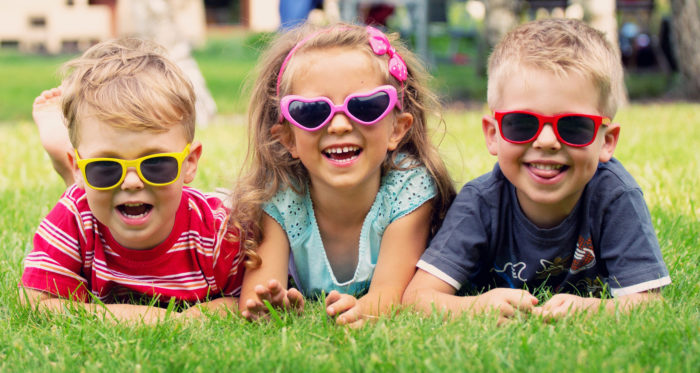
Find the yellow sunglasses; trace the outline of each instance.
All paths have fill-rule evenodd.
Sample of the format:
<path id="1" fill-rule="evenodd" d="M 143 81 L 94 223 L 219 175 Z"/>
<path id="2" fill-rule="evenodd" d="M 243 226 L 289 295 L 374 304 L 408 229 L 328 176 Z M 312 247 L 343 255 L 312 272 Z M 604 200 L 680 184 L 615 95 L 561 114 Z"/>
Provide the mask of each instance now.
<path id="1" fill-rule="evenodd" d="M 126 160 L 114 158 L 97 158 L 81 159 L 76 149 L 75 152 L 77 167 L 81 170 L 85 183 L 91 188 L 97 190 L 108 190 L 117 187 L 124 181 L 127 169 L 131 166 L 135 168 L 141 180 L 145 183 L 152 186 L 165 186 L 174 183 L 179 177 L 181 170 L 182 163 L 189 153 L 190 144 L 188 143 L 182 152 L 176 153 L 158 153 L 131 160 Z"/>

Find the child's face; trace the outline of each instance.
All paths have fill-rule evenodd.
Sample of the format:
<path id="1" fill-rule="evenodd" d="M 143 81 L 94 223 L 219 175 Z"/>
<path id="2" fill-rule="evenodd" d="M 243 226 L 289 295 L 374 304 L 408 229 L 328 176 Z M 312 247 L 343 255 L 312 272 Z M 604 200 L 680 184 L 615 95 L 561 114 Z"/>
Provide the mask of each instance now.
<path id="1" fill-rule="evenodd" d="M 336 113 L 327 125 L 315 131 L 308 131 L 289 124 L 285 124 L 290 130 L 290 136 L 282 136 L 282 141 L 294 158 L 299 158 L 309 173 L 312 185 L 316 188 L 326 187 L 335 188 L 361 188 L 374 184 L 378 187 L 382 164 L 388 151 L 395 149 L 412 124 L 412 115 L 405 113 L 399 114 L 394 111 L 373 125 L 363 125 L 355 122 L 341 112 Z M 291 95 L 302 96 L 306 98 L 327 97 L 336 105 L 342 105 L 348 95 L 369 92 L 378 87 L 386 84 L 375 64 L 365 52 L 340 48 L 313 52 L 295 56 L 300 67 L 293 77 Z"/>
<path id="2" fill-rule="evenodd" d="M 606 162 L 611 159 L 619 134 L 618 124 L 601 125 L 592 143 L 583 147 L 575 147 L 564 144 L 556 137 L 551 123 L 546 123 L 539 134 L 532 142 L 517 145 L 501 138 L 497 122 L 493 116 L 485 116 L 482 123 L 488 149 L 492 155 L 496 155 L 503 173 L 516 188 L 519 204 L 526 215 L 536 224 L 543 227 L 554 226 L 563 220 L 574 208 L 584 189 L 595 173 L 599 162 Z M 559 78 L 552 74 L 530 69 L 520 75 L 511 76 L 501 89 L 501 99 L 494 111 L 507 111 L 522 110 L 547 115 L 570 113 L 602 115 L 597 109 L 598 93 L 592 82 L 573 74 L 564 78 Z"/>
<path id="3" fill-rule="evenodd" d="M 201 144 L 194 142 L 190 147 L 190 152 L 182 162 L 181 171 L 174 183 L 163 186 L 152 186 L 143 182 L 134 167 L 129 167 L 122 183 L 110 190 L 96 190 L 87 185 L 75 161 L 75 155 L 71 154 L 74 176 L 78 185 L 86 191 L 87 201 L 94 216 L 103 224 L 108 227 L 115 240 L 125 247 L 132 249 L 148 249 L 154 247 L 166 239 L 173 228 L 176 212 L 180 203 L 183 185 L 192 181 L 196 173 L 197 164 L 201 151 Z M 157 132 L 119 128 L 104 123 L 89 116 L 80 122 L 80 141 L 77 150 L 80 159 L 97 158 L 113 158 L 130 160 L 158 153 L 178 153 L 183 151 L 187 144 L 184 128 L 180 126 L 172 126 L 165 132 Z"/>

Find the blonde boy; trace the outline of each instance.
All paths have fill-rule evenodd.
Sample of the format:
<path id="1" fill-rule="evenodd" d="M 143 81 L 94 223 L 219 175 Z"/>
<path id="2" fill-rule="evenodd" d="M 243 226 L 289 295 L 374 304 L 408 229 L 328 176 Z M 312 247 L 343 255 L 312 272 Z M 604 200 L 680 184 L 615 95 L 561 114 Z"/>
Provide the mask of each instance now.
<path id="1" fill-rule="evenodd" d="M 550 19 L 525 24 L 510 32 L 496 47 L 489 61 L 488 103 L 493 115 L 483 116 L 482 125 L 488 151 L 499 159 L 492 172 L 466 184 L 451 207 L 441 228 L 417 265 L 418 270 L 405 292 L 404 301 L 428 313 L 434 309 L 450 311 L 454 314 L 465 312 L 479 313 L 495 308 L 503 322 L 518 310 L 541 314 L 547 318 L 556 318 L 584 310 L 626 308 L 660 297 L 656 291 L 670 281 L 640 188 L 631 176 L 613 156 L 621 127 L 612 121 L 623 92 L 623 74 L 619 56 L 601 33 L 576 20 Z M 539 288 L 551 289 L 556 294 L 542 306 L 536 307 L 538 300 L 530 293 Z M 474 296 L 454 296 L 457 291 L 484 292 Z M 616 299 L 600 299 L 606 291 Z"/>
<path id="2" fill-rule="evenodd" d="M 54 208 L 41 223 L 34 237 L 34 249 L 27 256 L 20 286 L 23 302 L 56 312 L 64 312 L 67 302 L 99 315 L 108 316 L 120 321 L 139 320 L 154 322 L 165 316 L 166 309 L 137 304 L 166 304 L 172 300 L 186 304 L 198 303 L 218 310 L 235 309 L 242 276 L 242 255 L 227 229 L 228 212 L 220 200 L 183 185 L 194 179 L 203 147 L 194 138 L 194 95 L 192 87 L 179 68 L 166 58 L 159 46 L 139 40 L 128 39 L 100 43 L 69 64 L 70 73 L 58 90 L 72 148 L 67 155 L 75 184 L 69 187 Z M 199 307 L 193 307 L 177 316 L 197 316 Z M 62 120 L 59 114 L 47 120 Z M 97 307 L 95 299 L 105 304 Z M 52 101 L 59 96 L 50 94 Z"/>

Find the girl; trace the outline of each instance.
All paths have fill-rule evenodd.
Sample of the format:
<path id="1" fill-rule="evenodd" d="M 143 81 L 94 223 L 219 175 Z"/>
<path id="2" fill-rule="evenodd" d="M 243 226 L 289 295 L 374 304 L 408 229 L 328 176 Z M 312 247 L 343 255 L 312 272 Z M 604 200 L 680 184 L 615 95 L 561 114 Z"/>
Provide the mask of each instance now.
<path id="1" fill-rule="evenodd" d="M 303 296 L 315 296 L 325 291 L 328 316 L 338 316 L 337 323 L 360 326 L 368 316 L 383 314 L 398 303 L 430 235 L 435 232 L 455 193 L 446 169 L 427 134 L 426 112 L 438 103 L 423 85 L 426 75 L 410 52 L 375 28 L 342 24 L 320 29 L 306 26 L 279 36 L 262 57 L 250 107 L 248 173 L 240 179 L 234 194 L 232 222 L 235 228 L 247 233 L 243 246 L 255 250 L 256 256 L 251 258 L 242 289 L 240 305 L 244 317 L 255 319 L 267 312 L 263 299 L 277 306 L 303 308 Z M 288 272 L 301 292 L 287 288 Z"/>

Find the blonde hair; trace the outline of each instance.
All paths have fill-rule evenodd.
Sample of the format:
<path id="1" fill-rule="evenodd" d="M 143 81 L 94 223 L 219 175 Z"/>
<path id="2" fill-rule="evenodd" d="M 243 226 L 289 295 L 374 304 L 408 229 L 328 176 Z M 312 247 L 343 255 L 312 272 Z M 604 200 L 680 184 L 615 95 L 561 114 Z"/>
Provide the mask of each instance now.
<path id="1" fill-rule="evenodd" d="M 490 109 L 494 110 L 499 106 L 503 84 L 509 79 L 519 79 L 525 70 L 529 69 L 551 73 L 563 78 L 575 73 L 590 81 L 598 91 L 598 109 L 603 115 L 613 118 L 624 96 L 623 71 L 618 51 L 609 43 L 604 34 L 580 21 L 572 19 L 545 19 L 524 24 L 509 32 L 496 46 L 489 59 L 488 68 L 488 81 L 487 98 Z"/>
<path id="2" fill-rule="evenodd" d="M 403 100 L 403 111 L 413 115 L 413 124 L 396 149 L 388 153 L 382 165 L 383 174 L 392 169 L 406 169 L 405 165 L 415 162 L 419 165 L 425 166 L 437 185 L 438 192 L 434 200 L 431 234 L 437 230 L 455 194 L 455 190 L 446 168 L 436 148 L 431 141 L 428 133 L 427 112 L 439 113 L 439 104 L 435 96 L 426 87 L 427 74 L 414 55 L 398 41 L 396 35 L 387 35 L 391 44 L 405 61 L 408 69 L 408 77 L 402 86 L 389 72 L 387 55 L 378 56 L 371 50 L 367 29 L 363 26 L 348 24 L 338 24 L 322 29 L 309 24 L 277 36 L 262 56 L 258 64 L 257 79 L 253 88 L 248 114 L 249 130 L 249 141 L 244 173 L 240 177 L 233 194 L 233 211 L 231 215 L 231 225 L 244 235 L 243 246 L 250 252 L 254 251 L 262 237 L 260 223 L 262 216 L 262 204 L 271 198 L 283 187 L 289 187 L 300 193 L 304 193 L 308 178 L 307 171 L 299 160 L 292 157 L 277 137 L 271 135 L 272 128 L 280 123 L 279 99 L 289 92 L 296 68 L 295 57 L 291 58 L 281 77 L 279 97 L 277 91 L 277 81 L 281 66 L 292 48 L 299 45 L 293 56 L 301 55 L 308 52 L 341 47 L 365 52 L 376 64 L 386 83 L 394 86 Z M 254 255 L 249 255 L 249 267 L 256 267 L 261 261 Z M 407 154 L 406 159 L 396 164 L 396 158 L 399 153 Z M 300 41 L 313 34 L 314 35 L 299 46 Z"/>
<path id="3" fill-rule="evenodd" d="M 90 48 L 80 57 L 64 64 L 65 77 L 62 84 L 62 108 L 71 141 L 74 147 L 78 146 L 80 129 L 79 125 L 87 115 L 115 127 L 156 131 L 166 131 L 171 125 L 183 125 L 188 142 L 193 141 L 195 129 L 195 96 L 192 86 L 181 70 L 167 57 L 165 49 L 155 43 L 137 39 L 123 39 L 102 42 Z"/>

